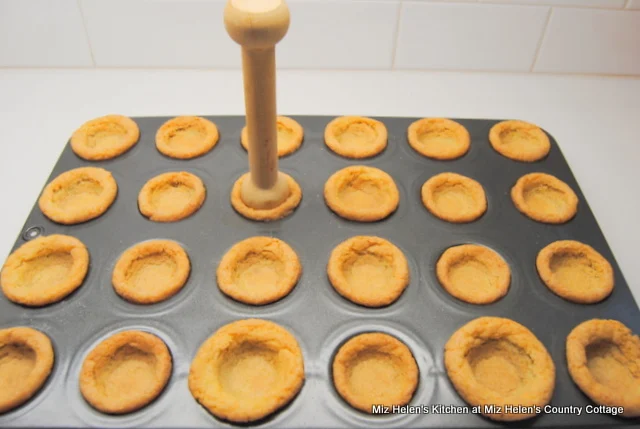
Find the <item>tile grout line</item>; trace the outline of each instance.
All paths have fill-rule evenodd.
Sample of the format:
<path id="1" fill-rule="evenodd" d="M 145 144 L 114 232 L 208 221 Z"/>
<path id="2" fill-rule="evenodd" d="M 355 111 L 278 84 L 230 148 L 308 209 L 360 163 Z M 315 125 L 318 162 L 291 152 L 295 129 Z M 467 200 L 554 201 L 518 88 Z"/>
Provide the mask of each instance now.
<path id="1" fill-rule="evenodd" d="M 0 66 L 0 73 L 7 71 L 32 71 L 37 72 L 60 71 L 81 71 L 93 70 L 101 72 L 145 72 L 149 71 L 180 72 L 241 72 L 242 67 L 178 67 L 104 66 L 100 67 L 86 66 L 59 66 L 55 67 L 43 66 Z M 640 80 L 640 74 L 616 74 L 581 72 L 561 72 L 557 71 L 551 72 L 536 72 L 512 70 L 487 69 L 475 70 L 437 68 L 433 69 L 419 68 L 395 68 L 393 72 L 404 73 L 441 73 L 464 74 L 493 74 L 527 76 L 546 76 L 565 77 L 570 76 L 588 78 L 627 79 Z M 282 72 L 304 72 L 317 73 L 321 72 L 334 73 L 354 72 L 369 73 L 388 73 L 392 70 L 384 68 L 312 68 L 288 67 L 278 70 Z"/>
<path id="2" fill-rule="evenodd" d="M 401 17 L 403 6 L 403 1 L 400 1 L 398 5 L 397 12 L 396 25 L 394 37 L 394 43 L 392 47 L 391 68 L 392 71 L 395 70 L 396 57 L 400 30 Z"/>
<path id="3" fill-rule="evenodd" d="M 545 39 L 547 35 L 549 25 L 554 8 L 550 7 L 540 39 L 537 46 L 531 66 L 529 70 L 530 73 L 533 73 L 538 60 L 541 49 Z"/>
<path id="4" fill-rule="evenodd" d="M 76 0 L 77 5 L 82 19 L 82 23 L 85 34 L 85 35 L 90 52 L 90 55 L 92 63 L 94 69 L 98 67 L 97 66 L 95 59 L 91 42 L 89 35 L 84 12 L 81 4 L 81 0 Z"/>
<path id="5" fill-rule="evenodd" d="M 614 7 L 586 5 L 582 4 L 578 5 L 568 4 L 544 4 L 538 3 L 534 0 L 531 0 L 525 3 L 509 3 L 501 1 L 491 0 L 476 0 L 479 4 L 490 5 L 522 6 L 527 6 L 540 7 L 547 6 L 557 8 L 576 9 L 617 11 L 624 10 L 625 6 L 619 7 Z M 431 0 L 431 1 L 451 4 L 452 2 L 446 0 Z M 454 0 L 454 3 L 461 3 Z M 412 0 L 416 2 L 421 0 Z M 629 2 L 632 0 L 624 0 Z"/>

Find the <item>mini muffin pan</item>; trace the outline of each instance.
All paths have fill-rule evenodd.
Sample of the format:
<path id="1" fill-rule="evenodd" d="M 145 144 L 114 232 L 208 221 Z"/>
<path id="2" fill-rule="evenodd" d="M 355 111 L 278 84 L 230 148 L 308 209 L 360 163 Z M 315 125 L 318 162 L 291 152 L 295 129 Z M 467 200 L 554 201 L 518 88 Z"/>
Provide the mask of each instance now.
<path id="1" fill-rule="evenodd" d="M 555 140 L 547 158 L 531 164 L 513 161 L 496 153 L 489 144 L 488 133 L 495 120 L 458 120 L 472 135 L 469 153 L 454 161 L 437 161 L 420 156 L 407 143 L 407 128 L 416 118 L 379 118 L 388 128 L 389 145 L 379 156 L 364 160 L 348 160 L 331 152 L 323 142 L 324 128 L 333 117 L 294 117 L 304 128 L 305 138 L 300 150 L 280 160 L 280 169 L 294 177 L 303 189 L 303 199 L 296 211 L 280 221 L 262 223 L 245 219 L 233 210 L 229 200 L 232 183 L 249 168 L 246 154 L 239 142 L 245 117 L 207 117 L 219 127 L 221 141 L 206 155 L 190 160 L 169 159 L 155 150 L 155 132 L 169 117 L 134 118 L 141 130 L 140 142 L 128 152 L 110 161 L 89 162 L 78 158 L 67 144 L 48 181 L 65 171 L 82 166 L 99 166 L 112 172 L 120 188 L 115 202 L 103 216 L 79 225 L 63 226 L 48 220 L 35 205 L 18 236 L 14 249 L 41 234 L 67 234 L 79 238 L 89 249 L 91 261 L 86 281 L 77 291 L 59 303 L 37 309 L 21 307 L 0 296 L 0 328 L 22 325 L 39 329 L 51 338 L 55 351 L 54 369 L 44 388 L 24 406 L 0 416 L 1 427 L 113 427 L 202 428 L 234 426 L 210 415 L 191 395 L 186 382 L 191 362 L 201 344 L 221 326 L 242 318 L 265 318 L 285 326 L 298 340 L 303 351 L 306 379 L 301 392 L 287 407 L 254 425 L 286 428 L 395 427 L 494 427 L 503 425 L 449 406 L 466 406 L 450 384 L 443 365 L 443 345 L 458 327 L 479 316 L 509 317 L 529 328 L 548 349 L 556 365 L 556 388 L 550 405 L 582 407 L 582 415 L 547 413 L 514 426 L 549 427 L 620 427 L 638 423 L 609 415 L 587 414 L 583 407 L 592 403 L 573 383 L 566 368 L 565 338 L 576 325 L 591 318 L 613 318 L 640 334 L 640 312 L 605 239 Z M 117 417 L 100 413 L 86 403 L 79 392 L 78 379 L 83 359 L 96 344 L 115 332 L 136 328 L 156 334 L 165 341 L 173 356 L 173 372 L 166 389 L 154 403 L 132 414 Z M 389 332 L 411 348 L 420 369 L 419 385 L 410 405 L 418 406 L 423 413 L 369 416 L 352 408 L 339 397 L 332 384 L 331 361 L 339 346 L 355 334 L 372 331 Z M 325 272 L 330 253 L 337 244 L 354 235 L 376 235 L 390 240 L 406 254 L 410 270 L 410 283 L 397 302 L 380 309 L 363 308 L 344 299 L 331 286 Z M 214 277 L 219 260 L 234 243 L 255 235 L 275 236 L 287 242 L 298 254 L 303 267 L 302 279 L 289 295 L 274 304 L 257 307 L 236 302 L 221 293 Z M 192 272 L 184 288 L 170 300 L 145 307 L 126 302 L 115 293 L 110 280 L 118 256 L 135 244 L 149 239 L 170 239 L 181 243 L 191 259 Z M 594 305 L 573 304 L 553 294 L 541 281 L 534 266 L 537 253 L 550 242 L 569 238 L 590 244 L 614 266 L 615 290 L 606 300 Z M 511 267 L 511 290 L 498 302 L 483 306 L 464 303 L 447 294 L 437 281 L 434 265 L 447 247 L 465 243 L 478 243 L 497 251 Z M 329 176 L 343 167 L 359 164 L 377 167 L 392 175 L 401 194 L 398 210 L 387 219 L 373 223 L 359 223 L 341 219 L 325 205 L 322 189 Z M 189 171 L 202 179 L 208 192 L 203 207 L 192 216 L 176 223 L 153 223 L 139 213 L 137 195 L 147 179 L 169 171 Z M 547 172 L 566 182 L 581 199 L 576 217 L 564 225 L 541 224 L 520 214 L 510 199 L 510 189 L 519 177 L 530 172 Z M 435 218 L 421 205 L 420 188 L 427 179 L 441 172 L 456 172 L 479 181 L 487 194 L 488 210 L 478 221 L 455 225 Z"/>

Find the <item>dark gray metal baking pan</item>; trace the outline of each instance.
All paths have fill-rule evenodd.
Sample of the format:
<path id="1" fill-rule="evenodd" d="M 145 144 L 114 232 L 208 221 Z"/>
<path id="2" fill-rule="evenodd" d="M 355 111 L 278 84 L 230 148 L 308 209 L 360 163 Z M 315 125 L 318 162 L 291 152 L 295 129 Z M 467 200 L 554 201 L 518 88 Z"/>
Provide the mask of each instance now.
<path id="1" fill-rule="evenodd" d="M 451 386 L 443 367 L 443 346 L 452 333 L 463 324 L 482 315 L 509 317 L 531 329 L 551 353 L 558 373 L 552 406 L 585 406 L 592 403 L 571 381 L 565 363 L 565 338 L 575 325 L 592 318 L 613 318 L 640 334 L 640 312 L 605 239 L 554 138 L 550 153 L 544 160 L 531 164 L 512 161 L 494 152 L 488 141 L 489 128 L 498 121 L 456 119 L 469 130 L 472 143 L 468 154 L 455 161 L 438 161 L 424 158 L 412 150 L 405 139 L 408 125 L 417 118 L 378 118 L 388 127 L 389 143 L 384 153 L 364 161 L 347 160 L 334 154 L 323 144 L 323 131 L 331 117 L 306 116 L 294 117 L 305 129 L 305 140 L 298 152 L 280 160 L 280 168 L 298 181 L 304 193 L 299 209 L 285 219 L 265 224 L 244 219 L 232 209 L 228 199 L 233 182 L 248 169 L 247 155 L 239 143 L 244 117 L 207 117 L 219 126 L 220 142 L 207 155 L 188 161 L 169 159 L 155 150 L 155 132 L 168 117 L 134 118 L 141 130 L 140 142 L 126 154 L 110 161 L 88 162 L 77 157 L 67 144 L 50 177 L 80 166 L 100 166 L 112 172 L 120 187 L 114 205 L 101 217 L 79 225 L 65 226 L 48 221 L 35 205 L 20 232 L 14 249 L 37 233 L 73 235 L 86 244 L 91 256 L 90 270 L 82 287 L 61 302 L 39 309 L 23 308 L 0 296 L 0 328 L 25 324 L 48 333 L 56 349 L 53 373 L 43 389 L 25 405 L 0 417 L 1 427 L 110 427 L 201 428 L 234 426 L 213 417 L 193 399 L 186 384 L 192 358 L 203 341 L 222 325 L 241 318 L 256 317 L 272 320 L 286 327 L 297 337 L 304 354 L 306 381 L 299 395 L 286 408 L 258 424 L 263 427 L 503 427 L 476 414 L 421 414 L 369 416 L 350 408 L 336 393 L 331 382 L 330 363 L 338 345 L 356 333 L 382 330 L 398 337 L 412 349 L 420 369 L 419 387 L 410 405 L 466 405 Z M 84 357 L 97 342 L 115 332 L 135 327 L 160 335 L 172 351 L 174 366 L 171 380 L 162 395 L 146 408 L 126 416 L 109 416 L 92 409 L 80 396 L 77 377 Z M 344 239 L 357 234 L 379 235 L 395 243 L 407 256 L 411 277 L 410 285 L 397 302 L 379 310 L 360 307 L 341 298 L 327 281 L 326 264 L 331 250 Z M 215 269 L 222 256 L 235 242 L 258 234 L 282 238 L 296 250 L 303 266 L 303 275 L 292 293 L 277 303 L 257 308 L 235 302 L 223 295 L 216 286 Z M 192 273 L 184 289 L 170 300 L 156 305 L 140 306 L 127 303 L 115 294 L 110 279 L 115 262 L 123 251 L 140 241 L 163 237 L 181 242 L 191 258 Z M 590 244 L 614 265 L 616 285 L 611 296 L 599 304 L 581 305 L 564 301 L 547 289 L 536 274 L 535 259 L 539 249 L 559 239 L 574 239 Z M 435 262 L 446 248 L 463 243 L 478 243 L 498 251 L 508 263 L 512 272 L 511 288 L 505 297 L 492 305 L 476 306 L 456 300 L 442 289 L 434 275 Z M 401 194 L 398 210 L 384 221 L 360 224 L 342 219 L 328 209 L 323 200 L 323 184 L 337 169 L 356 164 L 375 166 L 391 174 Z M 189 171 L 203 179 L 208 193 L 202 209 L 186 220 L 170 224 L 152 223 L 138 212 L 137 195 L 144 183 L 155 175 L 170 171 Z M 431 215 L 420 202 L 420 187 L 429 177 L 450 170 L 479 180 L 487 194 L 488 210 L 478 221 L 459 225 L 444 222 Z M 551 173 L 567 183 L 580 198 L 576 217 L 564 225 L 549 225 L 536 222 L 519 213 L 510 200 L 509 190 L 520 176 L 535 171 Z M 542 427 L 619 427 L 638 424 L 638 420 L 584 413 L 580 415 L 548 414 L 509 426 Z"/>

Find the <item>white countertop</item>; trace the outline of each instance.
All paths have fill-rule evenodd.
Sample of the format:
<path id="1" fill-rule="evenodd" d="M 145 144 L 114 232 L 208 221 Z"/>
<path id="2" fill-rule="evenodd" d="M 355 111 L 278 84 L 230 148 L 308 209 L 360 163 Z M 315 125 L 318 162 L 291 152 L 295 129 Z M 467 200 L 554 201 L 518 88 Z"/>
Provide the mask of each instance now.
<path id="1" fill-rule="evenodd" d="M 559 143 L 612 249 L 636 300 L 640 303 L 640 270 L 634 270 L 640 241 L 640 192 L 637 187 L 640 177 L 640 79 L 485 73 L 349 71 L 290 71 L 278 73 L 278 103 L 281 114 L 297 114 L 405 116 L 436 116 L 470 118 L 520 118 L 536 123 L 551 133 Z M 0 261 L 4 261 L 71 133 L 86 120 L 109 113 L 139 116 L 192 114 L 221 115 L 245 114 L 240 70 L 214 71 L 148 70 L 3 70 L 0 74 Z"/>

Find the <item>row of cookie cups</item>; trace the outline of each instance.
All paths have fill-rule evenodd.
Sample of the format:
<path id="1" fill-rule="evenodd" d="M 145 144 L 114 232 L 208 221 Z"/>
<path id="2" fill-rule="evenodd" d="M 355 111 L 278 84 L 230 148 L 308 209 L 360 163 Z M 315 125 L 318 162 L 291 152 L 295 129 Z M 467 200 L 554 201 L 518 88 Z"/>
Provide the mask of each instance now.
<path id="1" fill-rule="evenodd" d="M 297 296 L 305 292 L 295 293 L 302 287 L 311 287 L 306 279 L 299 285 L 303 268 L 296 250 L 277 238 L 255 236 L 235 243 L 210 270 L 197 265 L 196 278 L 191 278 L 192 262 L 183 245 L 171 240 L 151 240 L 138 243 L 128 248 L 112 262 L 105 265 L 104 275 L 100 275 L 99 283 L 111 284 L 119 296 L 132 304 L 116 306 L 136 313 L 148 304 L 162 304 L 150 311 L 157 313 L 175 307 L 198 287 L 216 290 L 212 297 L 219 296 L 237 311 L 247 311 L 247 304 L 260 306 L 276 303 L 267 307 L 267 311 L 281 311 L 284 306 L 293 304 L 291 299 L 283 299 L 293 292 Z M 427 259 L 418 266 L 410 254 L 388 240 L 373 236 L 356 236 L 336 244 L 325 262 L 310 267 L 313 275 L 328 276 L 332 290 L 327 297 L 347 311 L 367 311 L 359 307 L 388 307 L 377 313 L 394 312 L 406 302 L 407 289 L 436 288 L 447 302 L 462 300 L 472 304 L 489 304 L 506 299 L 511 302 L 521 291 L 521 274 L 516 272 L 517 291 L 513 292 L 513 271 L 519 266 L 513 262 L 513 255 L 507 254 L 507 260 L 493 249 L 477 244 L 454 245 L 443 250 L 436 260 Z M 8 298 L 22 305 L 38 307 L 64 299 L 86 282 L 90 255 L 83 243 L 71 236 L 53 235 L 28 242 L 11 255 L 2 271 L 2 288 Z M 606 298 L 613 291 L 614 281 L 612 267 L 596 250 L 579 242 L 558 241 L 547 246 L 539 252 L 536 266 L 543 283 L 560 297 L 582 303 L 596 303 Z M 45 294 L 51 300 L 38 302 L 33 296 L 17 293 L 26 290 L 20 286 L 21 270 L 29 269 L 27 261 L 36 256 L 47 257 L 46 252 L 54 254 L 65 251 L 73 258 L 66 281 Z M 551 260 L 557 256 L 560 263 L 567 258 L 577 264 L 578 275 L 584 269 L 595 269 L 599 277 L 593 279 L 595 288 L 589 296 L 576 292 L 576 286 L 556 277 L 551 268 Z M 372 260 L 390 262 L 391 266 L 375 276 L 386 279 L 374 293 L 362 290 L 359 278 L 347 278 L 345 273 L 362 263 L 368 264 L 369 269 L 377 269 Z M 482 276 L 475 266 L 490 267 L 484 274 L 487 280 L 497 278 L 496 282 L 475 286 L 471 295 L 465 282 L 476 281 L 465 277 L 460 281 L 449 277 L 462 259 L 468 263 L 475 277 Z M 266 280 L 255 279 L 253 269 L 263 262 L 268 262 L 272 267 L 262 268 L 259 275 L 275 281 L 275 286 L 264 284 L 264 294 L 256 290 L 255 285 Z M 140 272 L 146 273 L 135 283 L 129 279 Z M 244 283 L 252 283 L 251 294 L 245 289 Z M 425 274 L 436 271 L 435 282 Z M 152 282 L 152 293 L 142 293 Z M 285 274 L 282 278 L 270 279 L 276 273 Z M 164 287 L 158 292 L 158 281 L 163 281 Z M 335 291 L 342 295 L 342 299 L 335 300 Z M 145 267 L 149 264 L 154 267 L 153 273 Z M 246 261 L 250 255 L 258 260 Z M 209 270 L 212 279 L 206 279 Z"/>
<path id="2" fill-rule="evenodd" d="M 337 171 L 329 177 L 324 186 L 324 199 L 329 208 L 339 216 L 352 221 L 373 222 L 385 219 L 397 210 L 400 203 L 400 192 L 395 180 L 387 173 L 377 168 L 364 166 L 349 166 Z M 94 167 L 81 167 L 60 174 L 46 186 L 39 200 L 39 206 L 42 212 L 53 221 L 65 224 L 78 224 L 97 218 L 104 214 L 115 201 L 118 190 L 117 183 L 109 171 Z M 138 194 L 138 206 L 142 215 L 155 222 L 175 222 L 186 218 L 198 211 L 205 201 L 207 192 L 204 182 L 196 175 L 184 171 L 163 173 L 148 180 Z M 423 205 L 436 217 L 452 223 L 469 223 L 483 216 L 487 210 L 487 197 L 483 186 L 472 178 L 449 172 L 430 177 L 421 187 L 420 192 Z M 574 217 L 578 209 L 578 197 L 568 185 L 551 175 L 543 173 L 530 173 L 521 177 L 511 188 L 512 203 L 525 215 L 539 222 L 558 224 L 565 223 Z M 287 217 L 295 210 L 303 197 L 301 188 L 291 176 L 287 176 L 292 192 L 286 202 L 274 209 L 254 210 L 244 204 L 239 194 L 242 181 L 248 179 L 246 174 L 238 179 L 232 188 L 230 197 L 233 208 L 245 217 L 255 220 L 269 221 Z M 375 191 L 375 196 L 361 191 L 360 186 L 366 186 Z"/>
<path id="3" fill-rule="evenodd" d="M 140 134 L 137 124 L 130 118 L 120 115 L 109 115 L 88 121 L 72 134 L 71 147 L 78 156 L 93 161 L 110 159 L 120 156 L 137 144 Z M 358 116 L 345 116 L 332 119 L 325 128 L 324 137 L 325 144 L 335 153 L 346 158 L 361 159 L 373 157 L 381 153 L 387 146 L 387 129 L 382 122 L 371 118 Z M 172 158 L 189 159 L 201 156 L 212 150 L 219 140 L 219 132 L 215 124 L 204 118 L 193 116 L 180 116 L 167 121 L 157 130 L 155 140 L 157 149 L 163 154 Z M 407 142 L 416 152 L 426 157 L 441 160 L 457 159 L 467 153 L 471 143 L 469 133 L 460 123 L 445 118 L 423 118 L 412 123 L 407 130 Z M 511 159 L 524 162 L 533 162 L 544 158 L 550 150 L 550 143 L 546 134 L 536 125 L 521 121 L 502 121 L 491 127 L 488 137 L 492 147 L 500 154 Z M 278 156 L 290 155 L 299 148 L 304 137 L 304 130 L 294 119 L 281 116 L 277 120 L 279 129 L 285 129 L 289 138 L 285 141 L 278 141 Z M 246 126 L 242 131 L 240 140 L 243 147 L 248 148 Z M 111 139 L 108 145 L 99 141 L 99 134 Z"/>
<path id="4" fill-rule="evenodd" d="M 325 377 L 318 373 L 319 378 L 329 380 L 333 378 L 336 382 L 335 366 L 340 353 L 336 354 L 335 350 L 341 350 L 347 344 L 352 342 L 356 338 L 360 339 L 361 334 L 371 332 L 375 333 L 379 332 L 389 335 L 397 341 L 399 340 L 404 347 L 408 347 L 408 351 L 417 366 L 415 370 L 419 375 L 419 383 L 417 380 L 406 387 L 411 392 L 407 398 L 405 393 L 400 396 L 406 398 L 400 402 L 401 405 L 412 403 L 417 404 L 429 404 L 435 386 L 435 382 L 432 378 L 435 374 L 433 371 L 433 358 L 427 347 L 413 334 L 405 332 L 406 328 L 375 322 L 362 324 L 358 327 L 354 324 L 341 330 L 340 334 L 335 333 L 326 341 L 326 345 L 322 347 L 323 353 L 319 361 L 322 367 L 329 359 L 332 363 L 333 369 L 327 368 Z M 597 340 L 592 339 L 583 344 L 584 338 L 591 338 L 587 335 L 585 330 L 593 328 L 585 328 L 587 324 L 594 325 L 594 329 L 606 328 L 600 335 L 604 335 L 604 338 L 610 341 L 622 341 L 624 338 L 624 344 L 620 344 L 620 347 L 625 347 L 625 355 L 627 359 L 640 356 L 640 339 L 631 335 L 625 327 L 618 322 L 610 321 L 589 321 L 591 322 L 581 324 L 579 328 L 586 333 L 580 333 L 580 340 L 575 339 L 571 345 L 567 341 L 567 357 L 569 360 L 570 369 L 575 381 L 582 388 L 588 387 L 591 382 L 591 376 L 586 367 L 582 368 L 580 365 L 585 366 L 587 358 L 579 355 L 584 353 L 585 348 Z M 93 336 L 84 352 L 78 353 L 71 361 L 70 366 L 65 375 L 66 390 L 68 395 L 77 395 L 78 369 L 87 356 L 87 351 L 95 346 L 97 342 L 104 339 L 108 330 L 111 337 L 114 333 L 114 327 L 110 327 Z M 614 403 L 622 401 L 628 405 L 625 414 L 628 417 L 633 417 L 640 414 L 640 403 L 636 404 L 633 401 L 640 398 L 628 397 L 621 399 L 618 394 L 618 400 L 607 399 L 605 394 L 608 390 L 599 390 L 588 390 L 588 394 L 594 398 L 596 402 L 611 406 L 619 406 L 621 403 Z M 124 422 L 135 424 L 140 424 L 147 419 L 152 418 L 160 412 L 162 408 L 167 406 L 167 400 L 161 399 L 162 407 L 158 404 L 153 405 L 149 408 L 150 412 L 143 412 L 128 418 L 114 418 L 103 416 L 99 419 L 103 424 L 110 425 L 120 425 Z M 252 417 L 246 416 L 229 410 L 229 414 L 225 414 L 227 411 L 221 411 L 215 407 L 209 410 L 220 417 L 234 421 L 258 421 L 278 410 L 283 407 L 286 403 L 280 403 L 278 406 L 270 408 L 263 414 L 257 414 Z M 459 336 L 461 331 L 465 329 L 474 329 L 470 325 L 479 326 L 486 322 L 497 323 L 508 322 L 514 325 L 518 329 L 524 329 L 530 336 L 534 336 L 520 325 L 507 319 L 493 318 L 479 318 L 460 328 L 450 339 L 446 347 L 447 350 L 451 346 L 453 351 L 460 340 L 454 341 L 454 337 Z M 349 419 L 351 423 L 370 423 L 372 420 L 358 413 L 350 413 L 343 409 L 341 409 L 339 404 L 329 404 L 329 407 L 334 409 L 337 416 Z M 541 398 L 535 399 L 533 403 L 539 405 L 546 405 L 551 399 L 555 377 L 553 374 L 547 374 L 550 378 L 546 381 L 551 390 L 545 387 L 541 387 Z M 95 418 L 95 413 L 91 412 L 87 413 L 84 404 L 81 408 L 82 401 L 78 401 L 76 396 L 71 402 L 74 406 L 76 412 L 80 414 L 82 418 L 89 422 Z M 160 329 L 156 326 L 151 327 L 141 326 L 137 326 L 143 330 L 159 336 L 158 340 L 167 345 L 167 336 L 165 332 L 161 332 L 167 328 L 165 326 Z M 531 417 L 536 414 L 526 413 L 520 416 L 505 414 L 501 415 L 491 414 L 487 414 L 488 417 L 499 420 L 518 420 Z M 341 388 L 339 384 L 336 388 L 339 390 L 341 396 L 355 407 L 360 409 L 360 411 L 371 412 L 353 400 L 357 400 L 345 395 L 344 386 Z M 173 356 L 172 360 L 182 366 L 185 364 L 184 360 L 186 356 L 175 355 L 176 345 L 170 338 L 168 344 Z M 406 416 L 403 417 L 393 416 L 389 419 L 385 419 L 381 424 L 400 423 L 404 423 L 412 417 Z M 531 363 L 535 366 L 541 364 L 538 360 L 546 360 L 542 367 L 537 367 L 542 370 L 550 361 L 550 356 L 542 357 L 536 352 L 531 352 L 535 354 L 535 362 Z M 117 414 L 130 412 L 143 407 L 155 399 L 155 396 L 143 404 L 139 403 L 134 407 L 119 410 Z M 298 394 L 300 388 L 305 389 L 302 385 L 302 380 L 298 380 L 295 385 L 299 386 L 292 392 L 290 392 L 287 403 L 292 400 L 295 402 L 295 398 Z M 115 329 L 116 333 L 130 332 L 127 323 L 120 323 L 118 328 Z M 321 368 L 316 367 L 312 364 L 307 366 L 306 373 L 314 378 L 313 375 L 316 370 Z M 465 392 L 459 384 L 461 379 L 457 378 L 452 378 L 454 385 L 459 392 Z M 192 383 L 195 381 L 190 379 L 190 386 L 192 386 L 192 391 L 198 400 L 202 400 L 201 392 L 194 391 Z M 225 328 L 235 325 L 250 323 L 256 323 L 247 320 L 232 323 L 223 327 Z M 308 358 L 308 353 L 303 345 L 301 353 L 301 359 Z M 179 374 L 184 373 L 184 369 L 176 368 L 172 367 L 170 371 Z M 613 331 L 618 332 L 617 330 L 626 332 L 622 337 L 617 336 Z M 449 359 L 445 354 L 445 360 L 450 372 Z M 469 399 L 472 405 L 480 405 L 482 402 L 476 404 L 474 399 Z M 198 351 L 197 355 L 202 354 L 204 343 Z M 545 371 L 552 371 L 554 374 L 553 363 L 551 369 L 546 367 Z M 569 337 L 577 333 L 578 329 L 574 329 Z M 299 335 L 294 335 L 294 341 L 299 341 Z M 161 390 L 157 392 L 156 396 L 160 395 L 161 391 L 165 390 L 164 385 Z M 580 367 L 571 367 L 574 361 Z M 92 401 L 92 405 L 100 407 L 102 404 L 96 404 Z M 258 320 L 257 323 L 263 324 L 271 322 L 262 322 Z M 463 397 L 469 398 L 465 393 L 461 393 Z M 540 347 L 544 350 L 544 345 L 533 346 Z M 368 326 L 364 331 L 361 326 Z M 532 337 L 532 341 L 536 343 L 535 337 Z M 372 347 L 388 347 L 380 345 Z M 170 380 L 168 375 L 165 383 Z M 64 356 L 60 361 L 65 362 Z M 176 336 L 173 331 L 171 337 Z M 450 377 L 455 375 L 451 372 Z M 335 391 L 332 397 L 335 398 Z M 211 337 L 207 342 L 211 342 Z M 587 380 L 583 379 L 587 376 Z M 581 365 L 582 360 L 585 360 Z M 193 361 L 195 363 L 197 359 Z"/>

